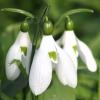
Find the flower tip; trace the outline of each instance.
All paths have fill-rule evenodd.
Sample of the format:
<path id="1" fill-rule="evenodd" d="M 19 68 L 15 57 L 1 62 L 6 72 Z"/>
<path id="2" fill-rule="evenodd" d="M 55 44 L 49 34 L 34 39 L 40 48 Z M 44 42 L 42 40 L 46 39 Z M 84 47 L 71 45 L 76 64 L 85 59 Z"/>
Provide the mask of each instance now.
<path id="1" fill-rule="evenodd" d="M 40 95 L 42 93 L 37 92 L 39 91 L 34 91 L 33 95 L 34 94 L 36 96 Z"/>
<path id="2" fill-rule="evenodd" d="M 72 87 L 72 88 L 76 88 L 77 87 L 77 83 L 75 83 Z"/>
<path id="3" fill-rule="evenodd" d="M 76 88 L 77 86 L 77 80 L 76 82 L 70 83 L 69 86 L 73 88 Z"/>
<path id="4" fill-rule="evenodd" d="M 36 89 L 32 90 L 32 93 L 36 96 L 37 96 L 43 93 L 44 91 L 41 90 L 37 88 L 38 89 L 34 88 Z"/>
<path id="5" fill-rule="evenodd" d="M 7 80 L 12 81 L 14 81 L 16 79 L 11 77 L 10 78 L 7 74 Z"/>
<path id="6" fill-rule="evenodd" d="M 92 66 L 94 67 L 89 67 L 89 70 L 92 72 L 96 72 L 97 70 L 97 64 L 95 63 L 96 64 Z"/>
<path id="7" fill-rule="evenodd" d="M 70 87 L 75 88 L 77 87 L 77 75 L 75 77 L 71 78 L 71 79 L 68 84 Z M 76 73 L 77 74 L 77 73 Z"/>

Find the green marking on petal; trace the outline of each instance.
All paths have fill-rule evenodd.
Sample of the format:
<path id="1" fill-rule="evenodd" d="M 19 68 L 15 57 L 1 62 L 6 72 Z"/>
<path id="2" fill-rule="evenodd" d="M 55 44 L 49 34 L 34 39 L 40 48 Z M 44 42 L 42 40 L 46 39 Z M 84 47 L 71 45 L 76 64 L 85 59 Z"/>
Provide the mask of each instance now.
<path id="1" fill-rule="evenodd" d="M 72 47 L 74 49 L 75 55 L 77 52 L 77 45 L 75 45 Z"/>
<path id="2" fill-rule="evenodd" d="M 21 51 L 22 52 L 23 52 L 26 57 L 27 53 L 27 47 L 20 47 Z"/>
<path id="3" fill-rule="evenodd" d="M 53 60 L 55 63 L 57 60 L 57 53 L 54 51 L 52 51 L 48 53 L 51 60 Z"/>

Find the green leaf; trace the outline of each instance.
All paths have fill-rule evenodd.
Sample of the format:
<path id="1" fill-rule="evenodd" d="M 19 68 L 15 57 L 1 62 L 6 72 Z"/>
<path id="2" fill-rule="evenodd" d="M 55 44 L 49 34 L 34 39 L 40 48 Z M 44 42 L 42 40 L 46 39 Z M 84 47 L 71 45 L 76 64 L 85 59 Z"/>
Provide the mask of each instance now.
<path id="1" fill-rule="evenodd" d="M 14 100 L 12 99 L 6 95 L 2 92 L 0 90 L 0 100 Z"/>
<path id="2" fill-rule="evenodd" d="M 4 54 L 1 43 L 0 42 L 1 47 L 0 45 L 0 84 L 1 82 L 5 77 L 4 73 L 5 69 L 4 64 L 5 64 L 4 59 Z"/>
<path id="3" fill-rule="evenodd" d="M 5 8 L 1 9 L 1 11 L 5 11 L 6 13 L 6 11 L 10 12 L 14 12 L 19 13 L 31 18 L 34 18 L 34 15 L 29 12 L 28 12 L 24 10 L 13 8 Z"/>
<path id="4" fill-rule="evenodd" d="M 19 68 L 22 74 L 27 78 L 28 78 L 28 76 L 26 72 L 26 70 L 21 61 L 16 59 L 14 59 L 11 63 L 11 64 L 15 63 Z"/>
<path id="5" fill-rule="evenodd" d="M 57 53 L 54 51 L 52 51 L 48 53 L 51 60 L 55 62 L 57 62 Z"/>
<path id="6" fill-rule="evenodd" d="M 77 91 L 77 96 L 78 100 L 83 100 L 81 99 L 86 100 L 90 100 L 90 97 L 92 93 L 91 90 L 88 89 L 81 86 L 78 86 Z"/>
<path id="7" fill-rule="evenodd" d="M 26 57 L 27 53 L 27 47 L 19 47 L 21 48 L 21 52 L 23 52 Z"/>
<path id="8" fill-rule="evenodd" d="M 12 97 L 16 95 L 16 93 L 17 93 L 27 86 L 28 82 L 28 81 L 21 73 L 20 76 L 14 81 L 10 81 L 6 80 L 1 83 L 1 88 L 0 89 L 2 92 L 3 93 L 8 96 Z"/>
<path id="9" fill-rule="evenodd" d="M 33 95 L 31 91 L 28 91 L 26 95 L 26 100 L 32 100 L 32 95 Z"/>
<path id="10" fill-rule="evenodd" d="M 42 94 L 39 96 L 38 95 L 38 100 L 75 100 L 75 89 L 71 88 L 67 86 L 64 86 L 60 83 L 55 74 L 53 74 L 53 77 L 52 82 L 48 89 Z"/>
<path id="11" fill-rule="evenodd" d="M 23 100 L 24 95 L 22 94 L 24 94 L 23 91 L 19 91 L 16 95 L 14 99 L 17 100 Z"/>

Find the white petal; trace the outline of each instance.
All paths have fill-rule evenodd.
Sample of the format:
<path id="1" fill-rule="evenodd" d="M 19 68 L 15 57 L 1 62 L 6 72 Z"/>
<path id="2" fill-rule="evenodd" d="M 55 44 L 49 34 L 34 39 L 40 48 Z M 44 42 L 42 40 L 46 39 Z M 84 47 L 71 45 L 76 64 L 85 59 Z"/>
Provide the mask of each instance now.
<path id="1" fill-rule="evenodd" d="M 16 45 L 17 43 L 20 47 L 18 48 L 25 47 L 27 48 L 27 54 L 25 55 L 24 56 L 22 52 L 22 62 L 23 64 L 26 68 L 26 72 L 29 73 L 30 60 L 31 56 L 32 48 L 32 43 L 29 36 L 29 33 L 27 32 L 23 33 L 25 32 L 19 32 L 19 33 L 15 42 Z"/>
<path id="2" fill-rule="evenodd" d="M 77 59 L 78 55 L 77 44 L 75 35 L 73 31 L 65 31 L 63 35 L 64 36 L 62 36 L 60 41 L 62 41 L 60 43 L 63 47 L 64 51 L 69 54 L 69 55 L 73 61 L 75 65 L 75 66 L 77 70 L 78 63 Z"/>
<path id="3" fill-rule="evenodd" d="M 17 43 L 21 46 L 26 47 L 31 44 L 31 39 L 30 41 L 29 33 L 27 32 L 22 32 L 20 31 L 15 42 L 16 43 Z"/>
<path id="4" fill-rule="evenodd" d="M 48 42 L 49 44 L 48 40 L 47 42 L 42 39 L 42 40 L 39 50 L 37 50 L 34 56 L 34 57 L 31 68 L 29 78 L 29 84 L 32 91 L 35 95 L 38 95 L 44 92 L 48 87 L 51 81 L 52 75 L 52 64 L 50 59 L 48 55 L 48 50 L 49 50 L 53 49 L 49 46 L 51 46 L 51 43 L 48 47 Z"/>
<path id="5" fill-rule="evenodd" d="M 75 37 L 74 31 L 65 31 L 63 35 L 62 42 L 64 44 L 64 48 L 67 52 L 67 49 L 71 49 L 70 48 L 72 49 L 75 56 L 78 57 L 78 51 L 76 50 L 75 52 L 73 48 L 75 45 L 77 49 L 76 35 Z M 69 50 L 68 51 L 69 53 Z"/>
<path id="6" fill-rule="evenodd" d="M 72 48 L 71 47 L 67 47 L 65 50 L 65 48 L 63 49 L 68 55 L 69 53 L 69 55 L 73 62 L 75 66 L 75 67 L 77 71 L 78 65 L 78 58 L 76 57 L 74 52 Z"/>
<path id="7" fill-rule="evenodd" d="M 40 51 L 41 50 L 37 51 L 37 52 L 34 57 L 30 72 L 29 80 L 29 84 L 32 91 L 35 95 L 38 95 L 44 92 L 48 87 L 51 81 L 52 75 L 52 67 L 51 62 L 48 56 L 49 55 L 45 53 Z"/>
<path id="8" fill-rule="evenodd" d="M 22 63 L 26 69 L 27 75 L 29 72 L 30 62 L 31 58 L 32 48 L 32 44 L 30 43 L 27 48 L 27 54 L 26 55 L 22 55 L 21 58 Z M 22 53 L 21 52 L 21 54 L 22 54 Z"/>
<path id="9" fill-rule="evenodd" d="M 22 54 L 21 59 L 22 63 L 24 68 L 26 69 L 26 73 L 29 74 L 29 69 L 30 63 L 29 65 L 30 61 L 30 57 L 28 60 L 28 57 L 27 57 L 23 55 Z"/>
<path id="10" fill-rule="evenodd" d="M 10 80 L 14 80 L 19 76 L 20 72 L 20 71 L 17 65 L 15 64 L 11 64 L 11 62 L 15 59 L 21 60 L 21 55 L 19 47 L 19 45 L 13 44 L 9 50 L 7 55 L 6 58 L 6 74 L 8 79 Z"/>
<path id="11" fill-rule="evenodd" d="M 77 42 L 79 54 L 84 63 L 85 63 L 90 71 L 95 72 L 97 69 L 97 65 L 95 60 L 93 56 L 91 51 L 87 45 L 78 39 L 77 38 Z"/>
<path id="12" fill-rule="evenodd" d="M 43 36 L 40 47 L 41 51 L 49 53 L 52 52 L 56 52 L 55 42 L 52 36 L 53 35 L 46 35 L 48 36 Z M 52 62 L 57 63 L 57 60 L 52 60 L 54 59 L 50 58 Z M 49 54 L 48 53 L 48 55 L 49 55 Z"/>
<path id="13" fill-rule="evenodd" d="M 72 87 L 75 88 L 77 85 L 77 70 L 75 68 L 74 64 L 69 55 L 62 50 L 62 49 L 57 46 L 58 56 L 58 63 L 56 68 L 55 69 L 55 70 L 57 74 L 59 79 L 63 85 L 67 85 L 67 84 Z"/>
<path id="14" fill-rule="evenodd" d="M 61 38 L 57 40 L 56 43 L 61 46 L 62 44 L 62 40 L 63 36 L 61 37 L 59 37 Z"/>
<path id="15" fill-rule="evenodd" d="M 10 64 L 14 59 L 18 59 L 18 60 L 22 61 L 23 65 L 25 66 L 27 74 L 29 71 L 29 66 L 31 54 L 32 48 L 32 44 L 28 33 L 26 32 L 27 33 L 20 32 L 18 35 L 16 40 L 12 47 L 9 49 L 6 59 L 6 70 L 7 78 L 10 80 L 14 80 L 19 76 L 20 72 L 20 71 L 17 65 L 15 64 Z M 21 51 L 21 47 L 26 47 L 27 49 L 27 53 L 23 58 L 23 53 Z"/>

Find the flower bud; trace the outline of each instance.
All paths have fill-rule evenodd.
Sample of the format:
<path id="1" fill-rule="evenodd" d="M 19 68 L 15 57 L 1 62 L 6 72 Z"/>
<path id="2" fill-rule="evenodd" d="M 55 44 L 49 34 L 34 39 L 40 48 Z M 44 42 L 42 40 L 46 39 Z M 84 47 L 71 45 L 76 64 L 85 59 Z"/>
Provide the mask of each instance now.
<path id="1" fill-rule="evenodd" d="M 74 26 L 74 24 L 72 20 L 68 18 L 68 21 L 65 22 L 65 28 L 68 30 L 73 30 Z"/>
<path id="2" fill-rule="evenodd" d="M 25 21 L 21 23 L 20 30 L 23 32 L 27 32 L 29 30 L 29 26 L 27 22 Z"/>
<path id="3" fill-rule="evenodd" d="M 53 25 L 51 21 L 49 21 L 47 17 L 46 17 L 43 27 L 44 34 L 47 35 L 48 35 L 52 34 L 53 30 Z"/>

